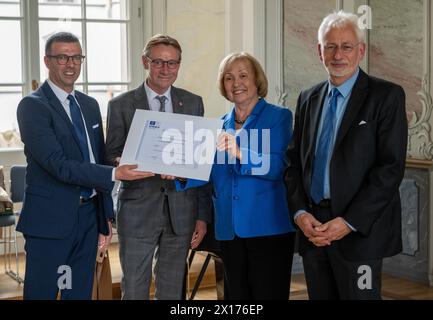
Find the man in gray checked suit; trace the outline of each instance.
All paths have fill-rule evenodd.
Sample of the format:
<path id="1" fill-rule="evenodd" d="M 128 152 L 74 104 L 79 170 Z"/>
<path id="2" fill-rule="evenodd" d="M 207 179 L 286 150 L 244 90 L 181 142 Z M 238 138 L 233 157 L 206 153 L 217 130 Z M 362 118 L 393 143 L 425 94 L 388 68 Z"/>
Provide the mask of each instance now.
<path id="1" fill-rule="evenodd" d="M 122 282 L 122 299 L 149 299 L 149 291 L 152 275 L 152 264 L 155 257 L 154 273 L 156 290 L 155 297 L 159 300 L 168 300 L 181 299 L 188 248 L 196 248 L 203 238 L 207 230 L 206 223 L 210 221 L 212 212 L 210 194 L 208 187 L 176 192 L 174 182 L 163 179 L 158 175 L 146 179 L 133 182 L 122 182 L 119 198 L 117 218 L 117 228 L 120 246 L 120 260 L 123 273 Z M 156 35 L 149 40 L 143 51 L 142 59 L 144 67 L 148 72 L 148 76 L 144 84 L 111 100 L 108 106 L 106 156 L 109 163 L 116 165 L 121 157 L 135 111 L 139 109 L 203 116 L 204 110 L 202 98 L 185 90 L 173 87 L 180 66 L 182 49 L 176 39 L 162 35 Z"/>

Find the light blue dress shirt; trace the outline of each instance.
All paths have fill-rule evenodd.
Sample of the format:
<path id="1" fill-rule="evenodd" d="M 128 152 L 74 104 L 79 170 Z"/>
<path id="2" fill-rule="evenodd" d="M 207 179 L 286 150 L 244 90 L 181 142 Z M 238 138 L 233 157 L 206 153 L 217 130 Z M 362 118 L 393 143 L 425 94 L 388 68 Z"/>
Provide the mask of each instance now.
<path id="1" fill-rule="evenodd" d="M 337 89 L 339 90 L 340 94 L 337 99 L 336 120 L 336 129 L 334 132 L 333 140 L 331 144 L 332 148 L 330 152 L 332 156 L 338 132 L 346 109 L 348 102 L 350 98 L 353 87 L 358 77 L 359 73 L 359 67 L 354 75 L 341 85 Z M 322 113 L 316 139 L 316 153 L 317 150 L 319 138 L 323 128 L 323 123 L 326 112 L 324 112 L 324 108 L 329 105 L 329 101 L 331 97 L 331 90 L 336 87 L 329 81 L 328 89 L 328 93 L 325 98 L 323 106 Z M 330 188 L 329 176 L 331 156 L 328 160 L 326 167 L 325 174 L 324 199 L 331 199 Z"/>

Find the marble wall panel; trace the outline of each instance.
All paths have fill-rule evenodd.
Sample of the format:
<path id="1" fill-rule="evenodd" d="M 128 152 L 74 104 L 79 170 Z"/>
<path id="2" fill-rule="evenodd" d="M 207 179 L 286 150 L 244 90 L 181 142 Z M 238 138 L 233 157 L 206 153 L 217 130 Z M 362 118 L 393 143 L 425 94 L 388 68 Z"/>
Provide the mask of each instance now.
<path id="1" fill-rule="evenodd" d="M 409 256 L 415 256 L 419 249 L 419 195 L 419 188 L 415 179 L 404 179 L 400 187 L 401 200 L 402 208 L 402 226 L 403 224 L 402 237 L 403 247 L 402 254 Z"/>
<path id="2" fill-rule="evenodd" d="M 428 284 L 429 250 L 429 171 L 420 169 L 407 169 L 405 173 L 405 177 L 400 188 L 400 192 L 402 203 L 402 227 L 403 249 L 402 253 L 398 255 L 384 260 L 383 271 L 388 274 L 427 284 Z"/>
<path id="3" fill-rule="evenodd" d="M 406 95 L 406 107 L 408 114 L 408 119 L 412 120 L 412 112 L 415 112 L 418 118 L 421 116 L 422 108 L 419 97 L 417 93 L 421 90 L 423 73 L 423 27 L 424 21 L 423 4 L 423 0 L 409 0 L 399 1 L 397 6 L 395 0 L 370 0 L 369 4 L 372 10 L 372 18 L 373 24 L 370 33 L 370 53 L 369 68 L 370 74 L 380 77 L 399 84 L 405 89 Z"/>
<path id="4" fill-rule="evenodd" d="M 319 82 L 327 79 L 327 74 L 318 56 L 317 43 L 317 31 L 323 18 L 336 9 L 336 0 L 284 0 L 284 83 L 284 87 L 283 91 L 288 94 L 285 105 L 291 108 L 295 107 L 298 96 L 301 90 L 309 87 Z"/>

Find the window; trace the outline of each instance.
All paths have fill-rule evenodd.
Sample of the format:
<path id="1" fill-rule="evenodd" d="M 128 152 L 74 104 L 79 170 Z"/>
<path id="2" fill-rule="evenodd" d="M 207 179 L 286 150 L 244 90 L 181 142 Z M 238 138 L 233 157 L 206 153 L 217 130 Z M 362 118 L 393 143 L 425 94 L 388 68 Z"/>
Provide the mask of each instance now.
<path id="1" fill-rule="evenodd" d="M 0 52 L 0 106 L 1 113 L 0 122 L 0 133 L 10 130 L 14 131 L 18 130 L 16 118 L 16 108 L 21 98 L 43 82 L 48 76 L 43 60 L 46 40 L 54 33 L 60 31 L 68 31 L 73 33 L 80 39 L 86 59 L 82 66 L 81 75 L 77 82 L 77 89 L 85 92 L 97 99 L 100 105 L 102 116 L 106 117 L 107 104 L 110 99 L 131 87 L 130 62 L 128 47 L 130 24 L 130 8 L 131 0 L 40 0 L 36 1 L 18 0 L 0 0 L 0 37 L 5 45 Z"/>
<path id="2" fill-rule="evenodd" d="M 0 38 L 3 44 L 0 54 L 0 106 L 1 110 L 0 123 L 0 132 L 8 131 L 17 129 L 16 116 L 16 106 L 22 97 L 24 85 L 22 67 L 22 49 L 21 45 L 22 41 L 21 33 L 22 21 L 20 0 L 10 0 L 6 1 L 0 1 Z"/>

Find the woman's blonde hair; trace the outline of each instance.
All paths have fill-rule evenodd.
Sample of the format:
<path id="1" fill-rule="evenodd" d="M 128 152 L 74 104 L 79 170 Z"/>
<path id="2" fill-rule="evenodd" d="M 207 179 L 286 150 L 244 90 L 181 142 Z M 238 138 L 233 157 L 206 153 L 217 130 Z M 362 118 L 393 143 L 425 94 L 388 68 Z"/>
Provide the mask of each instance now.
<path id="1" fill-rule="evenodd" d="M 224 86 L 224 76 L 230 66 L 235 62 L 240 60 L 249 62 L 252 68 L 255 75 L 255 80 L 257 88 L 257 92 L 259 97 L 264 98 L 268 95 L 268 81 L 263 69 L 257 59 L 251 55 L 245 52 L 240 52 L 238 53 L 232 53 L 225 57 L 222 61 L 219 67 L 218 77 L 217 82 L 221 95 L 227 99 L 227 93 Z"/>

